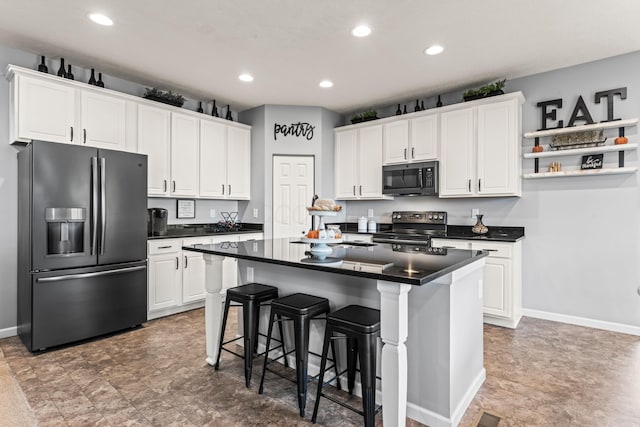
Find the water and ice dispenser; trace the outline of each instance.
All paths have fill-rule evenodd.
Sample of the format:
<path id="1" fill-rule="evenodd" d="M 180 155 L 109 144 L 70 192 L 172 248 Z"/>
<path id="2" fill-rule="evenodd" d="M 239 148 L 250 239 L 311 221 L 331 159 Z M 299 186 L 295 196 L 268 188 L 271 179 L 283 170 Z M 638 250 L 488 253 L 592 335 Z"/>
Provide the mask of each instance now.
<path id="1" fill-rule="evenodd" d="M 86 219 L 86 212 L 85 208 L 45 208 L 45 220 L 47 224 L 47 255 L 61 255 L 81 253 L 84 252 L 84 234 Z"/>

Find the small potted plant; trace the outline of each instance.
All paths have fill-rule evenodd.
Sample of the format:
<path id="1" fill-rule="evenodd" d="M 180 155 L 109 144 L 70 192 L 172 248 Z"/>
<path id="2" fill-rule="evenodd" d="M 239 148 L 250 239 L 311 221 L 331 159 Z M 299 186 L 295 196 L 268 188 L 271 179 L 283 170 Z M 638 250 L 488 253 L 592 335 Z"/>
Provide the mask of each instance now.
<path id="1" fill-rule="evenodd" d="M 377 119 L 377 112 L 374 110 L 368 110 L 362 113 L 362 120 L 364 121 L 368 121 Z"/>
<path id="2" fill-rule="evenodd" d="M 351 123 L 354 124 L 359 123 L 363 121 L 363 117 L 362 114 L 358 113 L 355 114 L 351 116 Z"/>
<path id="3" fill-rule="evenodd" d="M 471 89 L 464 92 L 463 97 L 464 101 L 468 101 L 492 96 L 500 95 L 504 93 L 502 89 L 503 89 L 505 85 L 506 79 L 482 86 L 477 89 Z"/>
<path id="4" fill-rule="evenodd" d="M 143 98 L 148 99 L 167 104 L 179 107 L 183 105 L 185 100 L 183 96 L 177 93 L 170 91 L 160 90 L 162 89 L 152 88 L 146 88 L 145 95 L 144 93 Z"/>

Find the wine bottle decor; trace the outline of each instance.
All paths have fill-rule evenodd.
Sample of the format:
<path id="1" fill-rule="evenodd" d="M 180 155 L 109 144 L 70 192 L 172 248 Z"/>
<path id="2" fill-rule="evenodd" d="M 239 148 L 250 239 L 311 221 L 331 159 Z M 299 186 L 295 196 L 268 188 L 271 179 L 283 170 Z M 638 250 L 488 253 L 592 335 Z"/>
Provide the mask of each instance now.
<path id="1" fill-rule="evenodd" d="M 95 78 L 95 71 L 92 67 L 91 72 L 91 74 L 88 83 L 90 85 L 97 85 L 97 82 Z"/>
<path id="2" fill-rule="evenodd" d="M 397 111 L 396 109 L 395 115 L 401 115 L 402 113 L 400 106 L 400 104 L 398 104 Z"/>
<path id="3" fill-rule="evenodd" d="M 96 85 L 96 86 L 104 88 L 105 87 L 104 83 L 102 79 L 102 73 L 99 73 L 99 77 L 97 82 Z"/>
<path id="4" fill-rule="evenodd" d="M 441 97 L 442 96 L 438 95 L 438 99 L 436 105 L 436 107 L 442 107 Z"/>
<path id="5" fill-rule="evenodd" d="M 67 79 L 74 80 L 74 76 L 72 72 L 72 67 L 69 63 L 68 68 L 68 70 L 65 76 Z"/>
<path id="6" fill-rule="evenodd" d="M 219 117 L 218 110 L 216 106 L 216 101 L 214 98 L 213 102 L 212 111 L 211 115 L 214 117 Z"/>
<path id="7" fill-rule="evenodd" d="M 421 101 L 421 111 L 424 111 L 425 110 L 424 101 L 425 100 Z"/>
<path id="8" fill-rule="evenodd" d="M 404 105 L 403 114 L 407 114 L 407 108 L 406 104 Z"/>
<path id="9" fill-rule="evenodd" d="M 232 113 L 231 112 L 230 105 L 228 105 L 227 108 L 227 112 L 225 118 L 227 120 L 233 121 Z"/>
<path id="10" fill-rule="evenodd" d="M 48 68 L 45 63 L 45 56 L 41 56 L 41 62 L 38 66 L 38 70 L 39 72 L 48 73 Z"/>
<path id="11" fill-rule="evenodd" d="M 197 110 L 198 113 L 203 113 L 202 102 L 199 102 Z"/>
<path id="12" fill-rule="evenodd" d="M 57 72 L 57 76 L 60 77 L 66 77 L 66 72 L 65 67 L 64 58 L 61 58 L 60 61 L 60 66 Z"/>
<path id="13" fill-rule="evenodd" d="M 414 112 L 416 112 L 420 111 L 419 101 L 420 100 L 416 99 L 416 104 L 414 108 Z"/>

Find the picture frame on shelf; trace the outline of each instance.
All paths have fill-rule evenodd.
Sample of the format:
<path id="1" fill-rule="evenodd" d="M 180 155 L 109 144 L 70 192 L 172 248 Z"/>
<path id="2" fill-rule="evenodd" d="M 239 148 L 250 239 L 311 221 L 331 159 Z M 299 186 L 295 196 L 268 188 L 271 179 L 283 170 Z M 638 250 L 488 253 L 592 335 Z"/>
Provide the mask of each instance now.
<path id="1" fill-rule="evenodd" d="M 591 154 L 582 156 L 581 165 L 580 169 L 585 170 L 602 169 L 603 163 L 604 154 Z"/>
<path id="2" fill-rule="evenodd" d="M 195 199 L 177 199 L 177 218 L 186 219 L 195 219 Z"/>

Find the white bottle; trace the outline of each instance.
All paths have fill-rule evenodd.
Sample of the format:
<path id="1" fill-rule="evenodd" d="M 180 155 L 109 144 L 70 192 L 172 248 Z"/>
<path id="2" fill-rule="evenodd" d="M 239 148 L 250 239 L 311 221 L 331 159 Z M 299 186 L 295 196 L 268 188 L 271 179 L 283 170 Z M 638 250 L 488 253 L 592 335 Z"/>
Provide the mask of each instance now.
<path id="1" fill-rule="evenodd" d="M 367 232 L 367 219 L 364 217 L 362 217 L 358 219 L 358 232 L 365 233 Z"/>
<path id="2" fill-rule="evenodd" d="M 377 230 L 376 231 L 377 225 L 375 220 L 371 219 L 368 222 L 368 232 L 371 233 L 375 233 Z"/>

